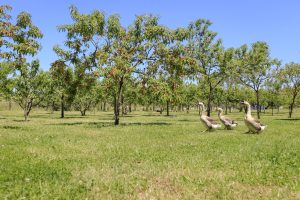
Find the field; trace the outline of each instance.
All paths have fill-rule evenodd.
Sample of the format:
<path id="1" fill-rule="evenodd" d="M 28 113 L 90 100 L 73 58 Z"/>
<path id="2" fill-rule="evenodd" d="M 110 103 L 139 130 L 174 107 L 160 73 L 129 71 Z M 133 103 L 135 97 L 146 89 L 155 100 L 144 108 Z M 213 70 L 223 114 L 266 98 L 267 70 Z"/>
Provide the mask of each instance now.
<path id="1" fill-rule="evenodd" d="M 268 125 L 267 130 L 260 135 L 244 134 L 247 130 L 243 122 L 243 114 L 235 111 L 229 115 L 239 121 L 238 129 L 232 131 L 222 130 L 211 132 L 201 132 L 205 129 L 200 122 L 196 111 L 189 114 L 183 113 L 173 113 L 169 118 L 154 112 L 134 112 L 121 118 L 121 126 L 113 127 L 112 113 L 106 112 L 87 113 L 87 117 L 81 117 L 78 112 L 66 112 L 66 119 L 59 119 L 59 112 L 52 114 L 45 111 L 33 110 L 28 122 L 24 122 L 21 111 L 0 111 L 0 199 L 7 199 L 300 199 L 300 115 L 298 109 L 292 120 L 287 120 L 287 113 L 282 111 L 279 115 L 272 116 L 268 113 L 262 115 L 262 121 Z"/>

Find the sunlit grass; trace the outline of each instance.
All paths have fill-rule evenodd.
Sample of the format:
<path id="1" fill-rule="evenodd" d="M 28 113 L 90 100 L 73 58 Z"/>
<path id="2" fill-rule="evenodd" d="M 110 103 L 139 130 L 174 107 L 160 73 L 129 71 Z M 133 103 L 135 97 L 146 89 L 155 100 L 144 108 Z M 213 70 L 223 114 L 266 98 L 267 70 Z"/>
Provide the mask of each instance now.
<path id="1" fill-rule="evenodd" d="M 121 126 L 113 127 L 113 116 L 110 112 L 90 113 L 85 117 L 81 117 L 78 112 L 66 113 L 66 119 L 59 119 L 59 113 L 52 114 L 45 111 L 33 111 L 29 122 L 23 122 L 22 113 L 18 111 L 11 112 L 0 111 L 0 198 L 15 199 L 25 197 L 29 199 L 82 199 L 86 198 L 107 199 L 152 199 L 190 199 L 219 198 L 224 199 L 295 199 L 300 198 L 300 115 L 296 113 L 293 120 L 287 120 L 287 112 L 272 116 L 268 113 L 262 115 L 262 121 L 269 126 L 266 131 L 258 135 L 244 134 L 247 130 L 243 122 L 243 114 L 235 112 L 229 115 L 240 122 L 238 128 L 232 131 L 224 130 L 201 133 L 205 129 L 200 122 L 196 111 L 189 114 L 183 113 L 173 113 L 170 117 L 162 116 L 154 112 L 135 112 L 121 118 Z"/>

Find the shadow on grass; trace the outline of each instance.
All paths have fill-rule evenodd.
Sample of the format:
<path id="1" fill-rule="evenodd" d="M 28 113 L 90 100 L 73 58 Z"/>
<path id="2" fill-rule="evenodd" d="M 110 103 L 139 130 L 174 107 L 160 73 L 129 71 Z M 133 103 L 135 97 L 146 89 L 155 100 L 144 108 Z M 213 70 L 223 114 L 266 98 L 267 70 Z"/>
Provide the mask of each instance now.
<path id="1" fill-rule="evenodd" d="M 113 122 L 73 122 L 71 123 L 61 123 L 49 124 L 47 125 L 64 126 L 69 126 L 84 125 L 93 128 L 113 127 L 115 126 Z M 171 123 L 163 122 L 151 122 L 147 123 L 141 122 L 134 122 L 130 123 L 121 123 L 118 125 L 119 127 L 132 126 L 160 126 L 171 125 Z"/>
<path id="2" fill-rule="evenodd" d="M 7 129 L 9 129 L 18 130 L 22 128 L 18 126 L 2 126 L 2 128 Z"/>
<path id="3" fill-rule="evenodd" d="M 13 120 L 11 121 L 18 122 L 25 122 L 25 120 L 23 119 L 21 120 Z M 29 119 L 28 121 L 30 121 Z"/>
<path id="4" fill-rule="evenodd" d="M 282 120 L 291 121 L 295 121 L 300 120 L 300 118 L 285 118 L 281 119 L 274 119 L 277 120 Z"/>
<path id="5" fill-rule="evenodd" d="M 200 120 L 186 119 L 180 119 L 176 121 L 183 122 L 200 122 Z"/>

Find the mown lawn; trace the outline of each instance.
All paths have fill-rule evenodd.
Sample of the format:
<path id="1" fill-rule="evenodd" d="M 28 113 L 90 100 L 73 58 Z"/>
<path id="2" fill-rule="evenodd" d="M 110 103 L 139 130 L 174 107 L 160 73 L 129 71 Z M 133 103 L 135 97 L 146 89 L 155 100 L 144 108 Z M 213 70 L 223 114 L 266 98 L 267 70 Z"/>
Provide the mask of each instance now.
<path id="1" fill-rule="evenodd" d="M 59 119 L 59 113 L 51 114 L 44 111 L 33 111 L 29 122 L 23 122 L 22 112 L 12 112 L 0 111 L 0 199 L 11 199 L 161 199 L 300 199 L 300 114 L 295 114 L 294 120 L 286 120 L 287 112 L 273 117 L 268 114 L 262 114 L 262 121 L 268 125 L 267 130 L 260 135 L 244 134 L 246 128 L 243 122 L 243 114 L 236 112 L 230 115 L 239 121 L 239 127 L 234 131 L 221 130 L 214 132 L 202 132 L 204 129 L 196 112 L 188 114 L 182 113 L 173 113 L 171 117 L 162 116 L 153 112 L 135 112 L 121 118 L 121 125 L 117 127 L 112 126 L 112 114 L 108 112 L 90 113 L 85 117 L 81 117 L 78 112 L 67 113 L 65 119 Z"/>

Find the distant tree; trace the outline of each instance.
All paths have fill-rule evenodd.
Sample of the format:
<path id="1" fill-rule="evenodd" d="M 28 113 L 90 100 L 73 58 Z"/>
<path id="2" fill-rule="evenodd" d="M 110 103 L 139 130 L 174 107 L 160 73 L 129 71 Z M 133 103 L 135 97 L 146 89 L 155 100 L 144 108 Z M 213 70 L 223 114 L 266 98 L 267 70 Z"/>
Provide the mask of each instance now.
<path id="1" fill-rule="evenodd" d="M 184 91 L 184 105 L 186 106 L 186 110 L 188 114 L 189 113 L 191 106 L 196 106 L 200 98 L 199 90 L 198 85 L 197 85 L 193 83 L 188 83 L 190 84 L 185 84 L 183 89 Z"/>
<path id="2" fill-rule="evenodd" d="M 13 93 L 13 89 L 15 85 L 15 83 L 14 79 L 10 78 L 12 77 L 12 72 L 13 72 L 12 68 L 7 61 L 3 61 L 1 62 L 0 63 L 0 96 L 4 97 L 9 103 L 9 110 L 11 110 L 11 102 Z"/>
<path id="3" fill-rule="evenodd" d="M 64 118 L 65 104 L 66 96 L 70 93 L 68 92 L 72 89 L 74 76 L 73 73 L 72 69 L 66 65 L 64 61 L 58 60 L 51 64 L 50 72 L 52 77 L 54 88 L 55 86 L 56 93 L 58 93 L 60 97 L 61 107 L 61 118 Z"/>
<path id="4" fill-rule="evenodd" d="M 268 75 L 269 76 L 266 82 L 267 102 L 269 106 L 271 106 L 272 111 L 272 115 L 274 115 L 274 107 L 278 107 L 278 111 L 282 101 L 282 94 L 283 82 L 280 76 L 280 67 L 278 64 L 278 66 L 270 71 Z"/>
<path id="5" fill-rule="evenodd" d="M 289 105 L 289 118 L 293 117 L 292 116 L 293 110 L 295 106 L 296 98 L 300 91 L 300 64 L 296 63 L 288 63 L 290 64 L 286 64 L 284 68 L 281 72 L 281 80 L 284 81 L 285 85 L 286 88 L 288 93 L 291 97 L 291 99 Z"/>
<path id="6" fill-rule="evenodd" d="M 268 77 L 267 73 L 270 69 L 272 65 L 278 62 L 270 57 L 269 46 L 264 42 L 257 42 L 252 44 L 251 49 L 246 45 L 241 46 L 236 52 L 237 60 L 236 59 L 237 69 L 237 75 L 242 84 L 254 90 L 256 96 L 256 100 L 257 116 L 260 120 L 260 91 Z"/>
<path id="7" fill-rule="evenodd" d="M 46 73 L 42 72 L 40 72 L 39 67 L 39 62 L 36 60 L 26 66 L 26 70 L 25 71 L 23 66 L 22 75 L 16 77 L 15 80 L 16 84 L 14 88 L 13 94 L 13 98 L 20 106 L 23 109 L 25 121 L 27 121 L 29 115 L 33 107 L 37 106 L 38 105 L 44 100 L 46 92 L 47 77 Z"/>
<path id="8" fill-rule="evenodd" d="M 76 94 L 72 103 L 75 109 L 80 111 L 81 115 L 81 116 L 85 116 L 87 111 L 96 106 L 96 104 L 100 102 L 102 98 L 102 91 L 103 91 L 102 87 L 98 81 L 97 82 L 96 77 L 94 77 L 90 75 L 91 76 L 86 76 L 85 75 L 84 80 L 81 80 L 79 85 L 77 85 L 77 89 Z"/>

